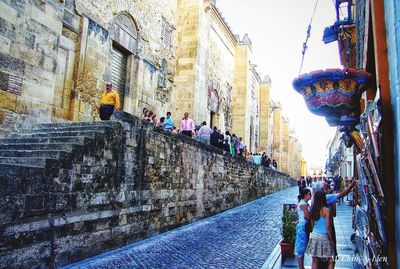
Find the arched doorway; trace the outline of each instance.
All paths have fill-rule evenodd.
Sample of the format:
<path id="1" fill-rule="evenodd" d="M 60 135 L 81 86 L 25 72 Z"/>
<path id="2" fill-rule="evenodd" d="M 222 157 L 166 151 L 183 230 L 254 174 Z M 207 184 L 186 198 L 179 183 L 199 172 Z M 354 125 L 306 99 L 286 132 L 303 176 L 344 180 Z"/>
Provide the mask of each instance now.
<path id="1" fill-rule="evenodd" d="M 111 80 L 115 88 L 118 92 L 120 96 L 121 102 L 122 107 L 124 103 L 124 97 L 128 94 L 129 84 L 130 80 L 128 72 L 129 68 L 129 62 L 130 56 L 136 53 L 138 34 L 137 29 L 133 21 L 130 16 L 124 13 L 120 13 L 114 20 L 111 26 L 110 31 L 110 36 L 113 41 L 112 46 Z"/>

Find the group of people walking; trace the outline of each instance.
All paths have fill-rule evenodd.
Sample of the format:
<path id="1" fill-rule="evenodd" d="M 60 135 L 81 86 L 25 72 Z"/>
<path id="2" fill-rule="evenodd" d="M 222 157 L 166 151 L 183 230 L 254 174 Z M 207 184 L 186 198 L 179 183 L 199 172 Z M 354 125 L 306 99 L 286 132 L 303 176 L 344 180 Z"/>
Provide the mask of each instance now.
<path id="1" fill-rule="evenodd" d="M 307 254 L 312 257 L 312 269 L 324 268 L 324 263 L 328 269 L 334 268 L 337 255 L 336 240 L 336 236 L 334 224 L 334 217 L 336 217 L 336 204 L 339 200 L 347 195 L 357 183 L 354 180 L 349 183 L 347 187 L 341 191 L 332 190 L 327 182 L 321 181 L 321 188 L 313 190 L 301 182 L 299 186 L 298 204 L 297 208 L 298 222 L 296 229 L 295 254 L 298 258 L 298 264 L 300 269 L 304 269 L 304 255 Z M 305 179 L 303 177 L 301 181 Z"/>
<path id="2" fill-rule="evenodd" d="M 189 113 L 185 112 L 178 129 L 174 126 L 174 122 L 171 116 L 171 112 L 167 112 L 165 118 L 164 116 L 158 119 L 156 113 L 147 108 L 143 108 L 141 118 L 142 120 L 150 122 L 155 126 L 162 128 L 172 133 L 180 133 L 190 137 L 194 137 L 199 141 L 212 146 L 219 148 L 228 152 L 233 156 L 239 156 L 245 158 L 250 162 L 272 168 L 276 170 L 278 166 L 275 159 L 271 160 L 265 153 L 265 152 L 261 155 L 257 153 L 252 153 L 249 151 L 242 138 L 227 131 L 223 134 L 217 127 L 210 128 L 204 120 L 200 126 L 196 126 L 193 120 L 189 117 Z M 108 82 L 106 85 L 106 90 L 103 94 L 100 103 L 99 113 L 102 120 L 109 120 L 113 113 L 121 108 L 119 95 L 113 88 L 112 82 Z"/>

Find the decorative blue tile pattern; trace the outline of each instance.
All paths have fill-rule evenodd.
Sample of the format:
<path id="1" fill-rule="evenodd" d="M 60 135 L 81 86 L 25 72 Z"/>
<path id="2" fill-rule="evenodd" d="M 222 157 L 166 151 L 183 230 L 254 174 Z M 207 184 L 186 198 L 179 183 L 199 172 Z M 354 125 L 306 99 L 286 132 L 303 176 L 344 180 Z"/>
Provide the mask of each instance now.
<path id="1" fill-rule="evenodd" d="M 136 243 L 65 267 L 70 268 L 141 268 L 192 269 L 196 268 L 219 269 L 232 268 L 239 269 L 260 268 L 280 239 L 280 233 L 282 210 L 282 203 L 296 203 L 297 187 L 275 193 L 252 202 L 217 215 L 180 228 Z"/>

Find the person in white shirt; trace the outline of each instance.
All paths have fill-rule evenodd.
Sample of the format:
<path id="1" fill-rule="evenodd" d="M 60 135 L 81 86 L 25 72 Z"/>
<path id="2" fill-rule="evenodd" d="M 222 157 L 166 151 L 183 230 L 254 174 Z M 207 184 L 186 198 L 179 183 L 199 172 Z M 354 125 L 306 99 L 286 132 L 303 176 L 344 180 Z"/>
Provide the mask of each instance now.
<path id="1" fill-rule="evenodd" d="M 197 133 L 197 136 L 199 141 L 204 143 L 210 145 L 210 136 L 212 133 L 213 132 L 211 128 L 207 126 L 206 122 L 204 120 L 201 127 Z"/>
<path id="2" fill-rule="evenodd" d="M 312 183 L 311 182 L 311 187 L 313 192 L 311 193 L 313 194 L 317 191 L 318 183 L 317 179 L 318 178 L 314 177 Z"/>

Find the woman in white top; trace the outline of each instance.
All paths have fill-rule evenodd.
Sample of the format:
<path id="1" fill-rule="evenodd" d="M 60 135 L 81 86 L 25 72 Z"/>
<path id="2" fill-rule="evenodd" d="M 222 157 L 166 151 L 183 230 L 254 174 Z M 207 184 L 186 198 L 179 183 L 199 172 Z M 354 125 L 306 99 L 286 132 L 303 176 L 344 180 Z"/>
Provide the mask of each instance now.
<path id="1" fill-rule="evenodd" d="M 307 247 L 308 239 L 308 235 L 306 230 L 306 226 L 309 222 L 310 218 L 310 207 L 308 203 L 311 199 L 312 195 L 310 189 L 305 188 L 300 191 L 300 193 L 298 196 L 298 203 L 297 207 L 298 223 L 296 227 L 296 235 L 295 248 L 294 252 L 298 259 L 298 265 L 300 269 L 304 269 L 304 255 L 306 251 Z"/>

